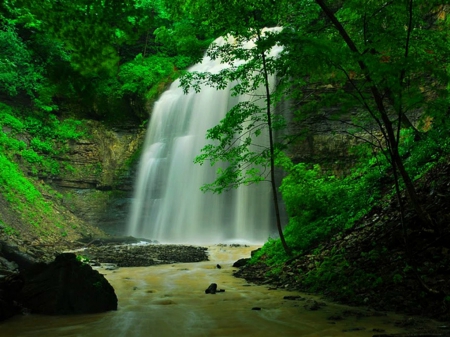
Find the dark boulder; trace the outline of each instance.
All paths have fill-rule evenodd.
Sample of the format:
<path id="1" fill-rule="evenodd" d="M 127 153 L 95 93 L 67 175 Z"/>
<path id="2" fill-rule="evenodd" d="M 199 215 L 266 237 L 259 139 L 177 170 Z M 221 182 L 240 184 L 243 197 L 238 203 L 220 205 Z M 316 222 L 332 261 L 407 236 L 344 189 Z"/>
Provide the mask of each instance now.
<path id="1" fill-rule="evenodd" d="M 13 274 L 0 279 L 0 322 L 15 315 L 21 313 L 22 309 L 15 299 L 16 299 L 18 293 L 23 285 L 23 279 L 17 274 Z"/>
<path id="2" fill-rule="evenodd" d="M 211 283 L 209 287 L 205 290 L 205 294 L 216 294 L 217 290 L 217 284 L 215 283 Z"/>
<path id="3" fill-rule="evenodd" d="M 233 265 L 233 267 L 240 268 L 246 265 L 247 263 L 250 259 L 248 258 L 244 258 L 237 260 Z"/>
<path id="4" fill-rule="evenodd" d="M 18 299 L 22 305 L 32 313 L 54 315 L 95 313 L 113 310 L 117 310 L 117 298 L 113 288 L 103 276 L 89 266 L 77 260 L 75 254 L 69 253 L 65 253 L 56 257 L 55 261 L 49 264 L 39 264 L 32 267 L 23 273 L 24 284 L 19 294 Z"/>

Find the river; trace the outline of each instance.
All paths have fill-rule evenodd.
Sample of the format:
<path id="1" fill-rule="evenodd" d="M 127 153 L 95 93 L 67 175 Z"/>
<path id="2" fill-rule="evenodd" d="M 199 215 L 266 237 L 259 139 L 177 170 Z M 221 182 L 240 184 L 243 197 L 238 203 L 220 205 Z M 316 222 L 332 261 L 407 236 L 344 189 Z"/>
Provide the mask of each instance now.
<path id="1" fill-rule="evenodd" d="M 332 337 L 345 336 L 371 336 L 382 333 L 405 333 L 406 329 L 395 325 L 404 317 L 389 313 L 375 314 L 362 308 L 355 308 L 329 303 L 320 306 L 319 310 L 307 310 L 304 306 L 314 302 L 324 302 L 319 297 L 310 295 L 248 284 L 245 280 L 233 277 L 232 263 L 242 257 L 248 257 L 255 247 L 234 247 L 217 245 L 209 247 L 210 261 L 197 263 L 188 263 L 147 267 L 120 268 L 112 271 L 100 270 L 114 287 L 119 301 L 119 310 L 100 314 L 69 316 L 50 316 L 30 315 L 18 316 L 0 324 L 0 337 L 53 337 L 96 337 L 193 336 L 197 337 L 230 336 L 285 336 Z M 215 294 L 205 294 L 205 289 L 212 283 L 217 283 L 218 288 L 226 291 Z M 283 296 L 300 296 L 306 300 L 284 300 Z M 342 316 L 342 320 L 336 320 L 337 316 Z M 328 319 L 333 315 L 335 319 Z"/>

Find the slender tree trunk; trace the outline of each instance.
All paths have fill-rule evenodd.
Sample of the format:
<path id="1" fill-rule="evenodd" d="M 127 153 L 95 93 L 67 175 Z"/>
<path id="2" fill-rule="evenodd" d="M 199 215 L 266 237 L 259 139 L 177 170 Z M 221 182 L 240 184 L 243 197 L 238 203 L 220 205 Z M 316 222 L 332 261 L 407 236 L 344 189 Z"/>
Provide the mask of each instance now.
<path id="1" fill-rule="evenodd" d="M 266 107 L 269 138 L 270 165 L 271 186 L 274 204 L 276 219 L 277 228 L 280 238 L 281 242 L 286 254 L 291 255 L 291 251 L 286 242 L 285 239 L 282 228 L 279 203 L 275 178 L 275 155 L 273 133 L 272 127 L 271 110 L 271 100 L 269 82 L 266 63 L 266 57 L 263 51 L 261 54 L 263 65 L 264 80 L 266 95 Z M 261 37 L 258 31 L 258 40 Z"/>
<path id="2" fill-rule="evenodd" d="M 395 153 L 393 157 L 396 166 L 400 174 L 405 185 L 406 191 L 410 201 L 422 222 L 429 227 L 436 228 L 430 216 L 423 208 L 421 204 L 415 188 L 412 180 L 411 179 L 404 166 L 403 160 L 401 158 L 398 152 L 398 148 L 397 146 Z"/>

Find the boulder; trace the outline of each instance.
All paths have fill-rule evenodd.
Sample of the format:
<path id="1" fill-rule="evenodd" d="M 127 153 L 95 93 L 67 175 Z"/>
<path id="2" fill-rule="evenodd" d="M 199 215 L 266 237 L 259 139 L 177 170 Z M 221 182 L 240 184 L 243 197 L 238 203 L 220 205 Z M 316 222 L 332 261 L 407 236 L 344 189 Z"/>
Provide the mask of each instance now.
<path id="1" fill-rule="evenodd" d="M 250 260 L 249 258 L 243 258 L 241 259 L 240 259 L 235 262 L 234 261 L 233 267 L 238 268 L 244 267 Z"/>
<path id="2" fill-rule="evenodd" d="M 117 298 L 113 288 L 104 277 L 99 272 L 94 270 L 88 265 L 77 260 L 75 254 L 69 253 L 65 253 L 56 257 L 55 261 L 49 264 L 40 264 L 36 265 L 22 273 L 24 284 L 19 294 L 18 299 L 22 306 L 27 309 L 32 313 L 54 315 L 95 313 L 113 310 L 117 310 Z"/>
<path id="3" fill-rule="evenodd" d="M 18 293 L 23 285 L 23 281 L 21 277 L 17 274 L 13 274 L 1 279 L 0 282 L 0 322 L 15 315 L 21 313 L 22 309 L 19 304 L 15 300 Z"/>
<path id="4" fill-rule="evenodd" d="M 205 294 L 216 294 L 217 290 L 217 284 L 215 283 L 211 283 L 209 287 L 205 290 Z"/>

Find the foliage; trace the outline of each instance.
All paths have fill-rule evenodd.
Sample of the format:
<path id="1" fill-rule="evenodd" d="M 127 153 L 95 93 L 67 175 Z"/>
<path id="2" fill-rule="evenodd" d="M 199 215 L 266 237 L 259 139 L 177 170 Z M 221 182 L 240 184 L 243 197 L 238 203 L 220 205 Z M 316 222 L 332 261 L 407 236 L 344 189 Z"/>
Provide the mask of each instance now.
<path id="1" fill-rule="evenodd" d="M 5 24 L 0 29 L 0 47 L 3 52 L 0 56 L 0 93 L 15 97 L 21 94 L 25 94 L 29 96 L 37 107 L 51 112 L 55 107 L 51 100 L 51 96 L 54 92 L 54 89 L 47 79 L 43 65 L 36 62 L 37 55 L 33 52 L 19 36 L 15 27 L 11 24 Z"/>
<path id="2" fill-rule="evenodd" d="M 76 260 L 85 264 L 89 264 L 90 260 L 89 257 L 82 255 L 76 255 Z"/>
<path id="3" fill-rule="evenodd" d="M 272 149 L 269 140 L 271 131 L 284 127 L 284 117 L 276 112 L 271 100 L 275 88 L 267 77 L 267 88 L 269 95 L 264 90 L 266 76 L 274 75 L 277 61 L 275 56 L 269 54 L 274 44 L 273 35 L 277 33 L 269 31 L 258 38 L 258 42 L 253 48 L 247 46 L 252 39 L 243 37 L 231 38 L 222 45 L 212 45 L 206 53 L 213 59 L 219 59 L 221 63 L 229 65 L 216 73 L 205 73 L 191 72 L 184 74 L 181 80 L 181 85 L 185 91 L 193 90 L 200 91 L 202 85 L 212 86 L 220 90 L 226 88 L 231 82 L 231 91 L 234 96 L 241 95 L 247 99 L 237 103 L 228 111 L 224 119 L 216 126 L 208 130 L 206 137 L 212 141 L 201 150 L 202 154 L 195 159 L 196 163 L 203 164 L 208 161 L 212 166 L 221 162 L 226 163 L 225 167 L 219 167 L 217 171 L 217 179 L 213 182 L 202 187 L 204 191 L 209 190 L 220 194 L 223 190 L 266 180 L 270 181 L 270 165 L 271 151 L 277 151 L 281 144 L 274 144 Z"/>
<path id="4" fill-rule="evenodd" d="M 204 52 L 212 41 L 207 32 L 205 32 L 205 24 L 199 24 L 192 20 L 185 19 L 178 22 L 175 22 L 170 26 L 163 25 L 154 30 L 155 41 L 158 45 L 157 49 L 159 54 L 161 54 L 167 57 L 176 57 L 182 56 L 180 61 L 184 61 L 184 63 L 178 62 L 177 67 L 182 69 L 185 68 L 191 64 L 199 62 L 203 56 Z M 197 37 L 202 35 L 202 40 Z"/>
<path id="5" fill-rule="evenodd" d="M 322 173 L 318 164 L 309 169 L 303 162 L 296 165 L 289 163 L 283 166 L 290 173 L 284 178 L 280 188 L 289 216 L 289 224 L 285 227 L 285 232 L 288 242 L 299 251 L 306 251 L 323 240 L 328 238 L 337 233 L 353 226 L 354 222 L 368 212 L 377 198 L 377 189 L 373 186 L 363 177 L 358 177 L 358 173 L 342 179 Z"/>
<path id="6" fill-rule="evenodd" d="M 70 140 L 78 138 L 86 134 L 81 127 L 81 122 L 76 120 L 68 119 L 61 121 L 51 114 L 40 115 L 14 109 L 4 104 L 0 104 L 0 192 L 13 207 L 20 211 L 24 219 L 37 228 L 42 224 L 43 217 L 51 213 L 51 205 L 43 196 L 41 190 L 34 179 L 26 176 L 23 171 L 29 172 L 33 175 L 42 177 L 47 175 L 56 176 L 61 169 L 54 156 L 64 156 L 66 149 L 65 144 Z M 17 158 L 21 158 L 20 165 L 16 164 Z M 50 194 L 53 192 L 45 191 Z"/>
<path id="7" fill-rule="evenodd" d="M 166 0 L 165 5 L 170 13 L 177 18 L 183 17 L 194 18 L 206 25 L 215 36 L 226 35 L 229 33 L 236 36 L 251 36 L 251 29 L 261 29 L 265 27 L 272 27 L 276 26 L 280 17 L 285 11 L 283 8 L 285 5 L 284 1 L 262 0 L 255 1 L 253 0 L 231 1 L 221 0 L 190 0 L 186 1 L 178 0 Z"/>
<path id="8" fill-rule="evenodd" d="M 295 165 L 285 156 L 280 155 L 277 161 L 289 174 L 283 179 L 280 189 L 289 217 L 289 222 L 284 231 L 287 243 L 299 254 L 309 252 L 321 242 L 331 239 L 334 234 L 338 234 L 350 228 L 376 205 L 382 205 L 384 198 L 394 195 L 394 182 L 391 172 L 392 168 L 383 153 L 375 152 L 369 144 L 361 144 L 353 149 L 354 153 L 358 155 L 359 161 L 352 169 L 350 174 L 341 178 L 331 176 L 319 166 L 300 163 Z M 415 179 L 419 178 L 449 153 L 448 142 L 443 140 L 441 127 L 438 132 L 431 130 L 427 133 L 427 137 L 420 141 L 414 141 L 414 129 L 406 129 L 402 131 L 400 153 L 404 156 L 406 169 Z M 265 255 L 265 262 L 271 265 L 281 264 L 289 258 L 283 253 L 279 240 L 272 239 L 263 246 L 262 251 L 253 259 L 255 263 L 260 256 Z"/>
<path id="9" fill-rule="evenodd" d="M 175 66 L 171 61 L 173 60 L 164 57 L 156 56 L 151 56 L 144 59 L 142 55 L 138 54 L 134 60 L 127 63 L 122 66 L 119 73 L 119 87 L 111 93 L 117 97 L 120 97 L 128 95 L 134 95 L 138 97 L 145 97 L 146 94 L 151 87 L 158 85 L 161 80 L 174 74 Z M 109 92 L 105 92 L 106 95 Z"/>
<path id="10" fill-rule="evenodd" d="M 78 71 L 84 74 L 98 73 L 104 71 L 113 71 L 119 60 L 117 53 L 117 47 L 127 41 L 135 38 L 133 18 L 138 10 L 133 0 L 107 2 L 98 0 L 91 1 L 79 0 L 74 2 L 21 0 L 16 1 L 12 0 L 10 6 L 21 6 L 26 14 L 18 15 L 20 20 L 28 20 L 27 24 L 46 33 L 52 39 L 63 43 L 65 48 L 70 54 L 70 63 Z"/>
<path id="11" fill-rule="evenodd" d="M 55 115 L 51 114 L 39 117 L 35 114 L 28 115 L 25 111 L 22 115 L 15 112 L 9 107 L 5 105 L 0 105 L 0 126 L 10 128 L 10 132 L 0 132 L 0 137 L 4 140 L 0 147 L 9 158 L 13 158 L 14 155 L 19 155 L 30 164 L 31 172 L 35 175 L 57 175 L 60 170 L 60 164 L 53 158 L 57 156 L 63 156 L 67 149 L 67 141 L 78 138 L 86 134 L 81 128 L 81 121 L 77 121 L 72 119 L 67 119 L 63 121 L 58 120 Z M 22 140 L 17 139 L 25 132 L 30 138 L 28 144 Z"/>
<path id="12" fill-rule="evenodd" d="M 8 201 L 13 202 L 18 200 L 18 198 L 23 196 L 28 203 L 33 203 L 42 196 L 37 189 L 26 178 L 16 164 L 13 163 L 9 160 L 3 155 L 0 155 L 0 180 L 2 187 L 2 194 L 6 197 Z"/>
<path id="13" fill-rule="evenodd" d="M 372 136 L 376 129 L 380 136 L 373 145 L 381 150 L 386 156 L 397 182 L 399 176 L 411 203 L 425 226 L 433 227 L 431 219 L 419 202 L 411 177 L 405 167 L 405 163 L 399 152 L 401 141 L 401 128 L 413 126 L 410 119 L 414 111 L 420 108 L 423 112 L 422 117 L 445 116 L 448 110 L 448 70 L 442 65 L 448 57 L 450 50 L 445 40 L 449 20 L 445 20 L 445 8 L 436 2 L 398 2 L 385 5 L 375 2 L 368 3 L 363 6 L 357 1 L 341 3 L 333 1 L 314 0 L 320 10 L 316 14 L 298 19 L 291 17 L 292 29 L 284 31 L 293 38 L 302 40 L 301 49 L 292 43 L 287 45 L 286 56 L 297 59 L 304 56 L 313 62 L 312 55 L 317 57 L 309 69 L 301 66 L 295 69 L 297 76 L 307 79 L 303 85 L 317 89 L 317 81 L 326 82 L 332 90 L 318 93 L 309 108 L 298 110 L 302 119 L 315 113 L 317 106 L 335 106 L 340 108 L 333 118 L 341 119 L 342 114 L 353 113 L 357 115 L 350 122 Z M 416 129 L 416 136 L 421 138 L 420 131 Z M 298 12 L 302 11 L 302 7 L 297 7 Z"/>
<path id="14" fill-rule="evenodd" d="M 347 177 L 339 178 L 329 175 L 318 165 L 308 165 L 304 163 L 293 164 L 289 158 L 280 154 L 277 159 L 277 164 L 288 173 L 283 180 L 280 189 L 287 212 L 289 216 L 289 221 L 284 230 L 286 241 L 291 248 L 298 254 L 309 252 L 321 242 L 328 240 L 334 235 L 350 228 L 378 202 L 380 202 L 381 194 L 379 182 L 386 172 L 379 165 L 374 165 L 372 161 L 357 165 Z M 264 245 L 260 255 L 266 255 L 266 262 L 271 265 L 283 263 L 288 257 L 281 251 L 281 247 L 278 239 L 272 239 Z"/>
<path id="15" fill-rule="evenodd" d="M 283 248 L 280 240 L 278 239 L 268 238 L 268 241 L 264 243 L 261 249 L 257 250 L 255 254 L 253 254 L 249 262 L 251 264 L 258 263 L 256 262 L 262 261 L 273 268 L 277 268 L 277 266 L 282 266 L 283 263 L 287 261 L 290 257 Z M 295 248 L 292 252 L 296 253 Z"/>
<path id="16" fill-rule="evenodd" d="M 412 176 L 414 180 L 418 179 L 438 162 L 446 157 L 450 152 L 449 134 L 450 130 L 446 124 L 441 124 L 429 130 L 421 140 L 415 140 L 416 135 L 413 129 L 403 129 L 401 134 L 402 142 L 400 148 L 400 154 L 404 158 L 407 171 Z"/>
<path id="17" fill-rule="evenodd" d="M 9 0 L 0 6 L 0 46 L 3 51 L 0 57 L 0 95 L 7 95 L 23 105 L 31 105 L 48 112 L 58 110 L 61 104 L 69 101 L 87 116 L 105 119 L 126 119 L 129 115 L 143 119 L 147 113 L 144 109 L 147 100 L 155 100 L 167 84 L 178 76 L 176 71 L 183 69 L 200 59 L 210 40 L 206 27 L 191 19 L 175 21 L 168 12 L 163 2 L 158 0 L 129 0 L 123 1 L 79 0 L 71 2 L 64 2 L 53 0 L 38 1 L 32 0 Z"/>
<path id="18" fill-rule="evenodd" d="M 19 232 L 10 226 L 3 224 L 2 220 L 1 222 L 0 220 L 0 229 L 3 230 L 4 233 L 9 236 L 17 236 Z"/>
<path id="19" fill-rule="evenodd" d="M 432 133 L 426 136 L 419 129 L 414 128 L 410 119 L 417 110 L 421 108 L 423 120 L 444 119 L 448 112 L 447 69 L 442 66 L 450 55 L 445 32 L 448 25 L 443 7 L 437 3 L 411 2 L 382 4 L 374 2 L 361 6 L 359 1 L 342 2 L 317 0 L 288 3 L 283 1 L 226 3 L 222 1 L 193 1 L 183 4 L 192 14 L 210 22 L 216 31 L 234 34 L 234 38 L 228 37 L 223 45 L 213 45 L 207 54 L 213 59 L 218 59 L 232 67 L 212 74 L 188 74 L 182 78 L 183 88 L 200 90 L 203 83 L 223 90 L 231 81 L 233 94 L 247 94 L 263 83 L 264 70 L 281 78 L 276 91 L 265 95 L 267 101 L 284 96 L 299 102 L 295 117 L 299 121 L 333 120 L 351 125 L 355 131 L 347 131 L 371 144 L 376 157 L 363 164 L 351 177 L 340 179 L 319 174 L 320 168 L 309 170 L 303 165 L 282 167 L 289 173 L 281 188 L 291 219 L 285 231 L 299 251 L 307 248 L 337 232 L 352 226 L 353 222 L 369 210 L 378 197 L 379 185 L 376 180 L 389 172 L 394 175 L 398 193 L 398 176 L 421 220 L 429 226 L 432 222 L 418 201 L 412 179 L 429 167 L 415 167 L 429 157 L 407 156 L 404 152 L 410 139 L 402 129 L 408 127 L 416 138 L 426 139 L 428 143 L 421 146 L 414 145 L 417 156 L 424 148 L 439 147 Z M 249 147 L 261 133 L 261 125 L 266 125 L 261 109 L 252 102 L 243 102 L 233 107 L 219 125 L 209 130 L 207 136 L 212 142 L 195 161 L 202 164 L 208 159 L 212 165 L 220 161 L 227 163 L 224 168 L 219 168 L 216 181 L 202 188 L 220 193 L 223 189 L 264 180 L 266 172 L 265 162 L 275 154 L 269 154 L 259 143 L 260 152 Z M 279 34 L 269 34 L 268 38 L 262 36 L 260 31 L 264 24 L 275 19 L 282 20 L 284 28 Z M 281 55 L 264 63 L 264 56 L 274 45 L 282 45 L 284 49 Z M 257 41 L 254 48 L 243 48 L 253 38 Z M 380 165 L 377 172 L 367 168 Z M 289 5 L 284 12 L 280 4 Z M 230 7 L 235 9 L 230 16 Z"/>
<path id="20" fill-rule="evenodd" d="M 320 262 L 316 262 L 316 266 L 305 275 L 301 277 L 301 284 L 309 291 L 324 293 L 331 295 L 336 299 L 339 299 L 351 297 L 354 302 L 359 300 L 354 295 L 359 292 L 361 288 L 366 290 L 376 288 L 384 282 L 382 278 L 374 273 L 368 273 L 361 269 L 355 268 L 351 275 L 349 273 L 351 265 L 345 258 L 345 252 L 332 251 L 330 255 Z M 357 304 L 363 304 L 362 299 L 359 299 L 361 302 Z"/>

